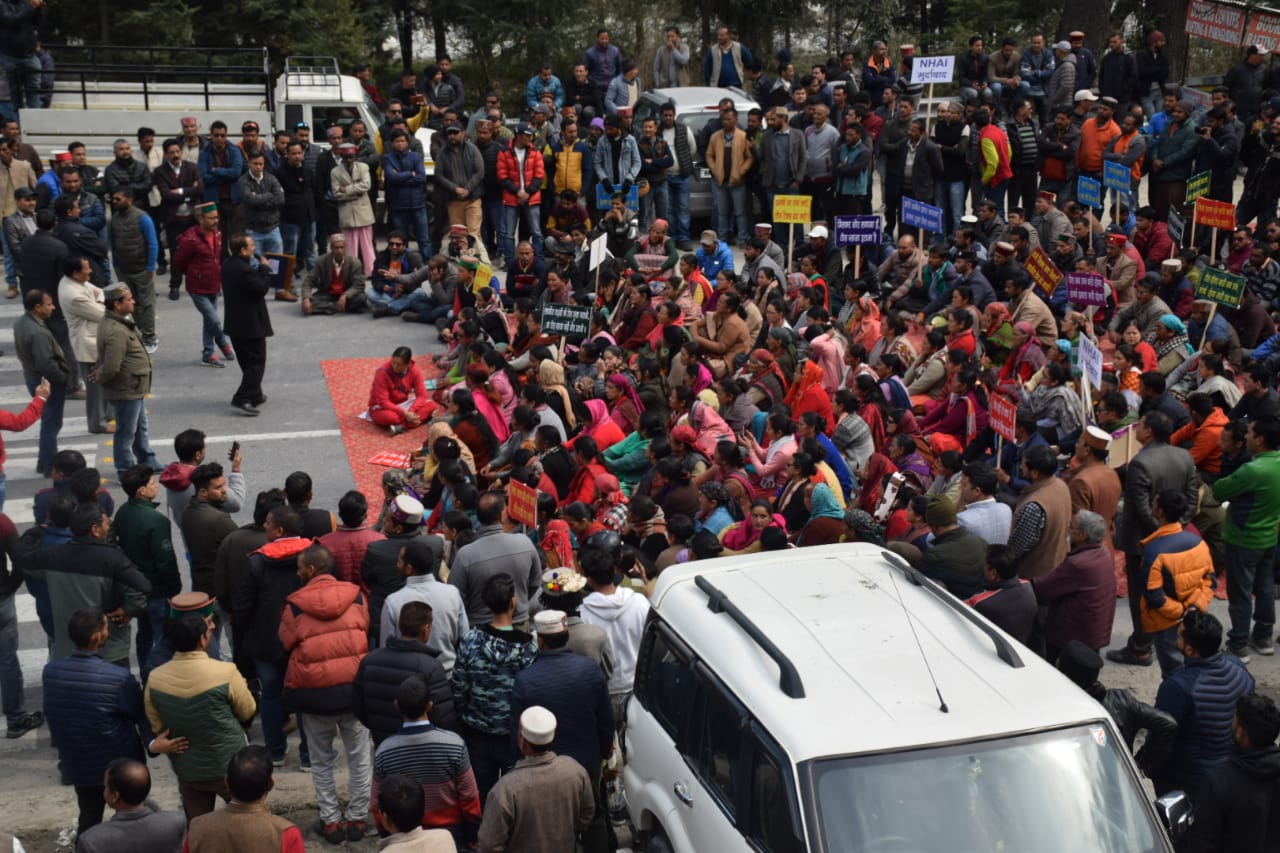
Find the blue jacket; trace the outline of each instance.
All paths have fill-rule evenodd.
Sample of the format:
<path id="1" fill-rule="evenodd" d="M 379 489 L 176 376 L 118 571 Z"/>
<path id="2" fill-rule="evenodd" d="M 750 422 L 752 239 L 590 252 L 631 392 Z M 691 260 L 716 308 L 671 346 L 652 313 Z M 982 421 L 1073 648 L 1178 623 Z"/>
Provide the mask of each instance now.
<path id="1" fill-rule="evenodd" d="M 240 202 L 238 183 L 239 177 L 245 172 L 246 166 L 243 155 L 238 146 L 229 143 L 226 147 L 228 167 L 218 167 L 214 166 L 213 149 L 211 145 L 201 149 L 198 158 L 198 164 L 204 186 L 204 201 L 218 202 L 220 195 L 220 188 L 225 185 L 230 185 L 230 200 L 234 205 Z"/>
<path id="2" fill-rule="evenodd" d="M 533 662 L 516 676 L 511 696 L 511 730 L 514 738 L 520 714 L 529 707 L 537 705 L 548 708 L 557 718 L 556 736 L 550 749 L 573 758 L 589 771 L 598 766 L 611 752 L 614 730 L 612 705 L 605 676 L 593 660 L 564 648 L 541 650 Z"/>
<path id="3" fill-rule="evenodd" d="M 75 786 L 100 786 L 107 766 L 114 758 L 129 757 L 145 762 L 142 738 L 149 735 L 144 713 L 142 689 L 130 671 L 105 661 L 96 653 L 78 651 L 72 655 L 49 663 L 43 669 L 44 710 L 65 771 Z"/>
<path id="4" fill-rule="evenodd" d="M 557 111 L 562 108 L 564 101 L 564 88 L 558 77 L 552 75 L 549 81 L 544 82 L 540 75 L 535 74 L 528 82 L 526 88 L 526 105 L 531 110 L 538 106 L 541 96 L 545 92 L 550 92 L 554 98 L 554 105 Z"/>
<path id="5" fill-rule="evenodd" d="M 715 249 L 711 252 L 707 252 L 704 246 L 700 245 L 695 252 L 696 259 L 699 267 L 709 282 L 713 282 L 717 273 L 723 268 L 734 271 L 734 259 L 731 248 L 724 241 L 718 241 Z"/>
<path id="6" fill-rule="evenodd" d="M 1172 715 L 1179 725 L 1173 751 L 1163 768 L 1153 768 L 1153 777 L 1169 787 L 1190 791 L 1198 790 L 1203 779 L 1213 769 L 1226 763 L 1234 745 L 1232 723 L 1237 699 L 1254 691 L 1254 680 L 1246 668 L 1235 659 L 1219 654 L 1203 659 L 1187 657 L 1184 667 L 1171 674 L 1160 684 L 1154 707 Z"/>
<path id="7" fill-rule="evenodd" d="M 451 680 L 457 714 L 463 723 L 487 734 L 505 735 L 510 731 L 511 697 L 516 675 L 531 663 L 537 654 L 537 648 L 531 635 L 518 630 L 500 630 L 486 624 L 471 629 L 464 637 L 458 649 Z"/>
<path id="8" fill-rule="evenodd" d="M 425 207 L 426 201 L 425 187 L 426 179 L 423 155 L 410 149 L 402 154 L 391 150 L 381 158 L 387 208 L 391 210 L 416 210 Z"/>

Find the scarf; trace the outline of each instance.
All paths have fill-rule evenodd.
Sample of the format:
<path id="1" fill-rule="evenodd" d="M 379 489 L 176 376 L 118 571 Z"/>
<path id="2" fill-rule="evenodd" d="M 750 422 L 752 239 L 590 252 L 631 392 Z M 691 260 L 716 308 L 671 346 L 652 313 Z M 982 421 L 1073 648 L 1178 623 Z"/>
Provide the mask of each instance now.
<path id="1" fill-rule="evenodd" d="M 649 520 L 632 524 L 632 529 L 641 543 L 652 535 L 661 535 L 665 537 L 667 533 L 666 519 L 662 508 L 659 506 L 655 508 L 655 515 Z"/>
<path id="2" fill-rule="evenodd" d="M 435 459 L 431 449 L 439 438 L 449 438 L 458 444 L 461 450 L 461 460 L 473 476 L 477 471 L 473 454 L 470 449 L 458 436 L 450 424 L 446 421 L 434 421 L 429 425 L 427 444 L 428 452 L 424 460 L 423 478 L 429 482 L 434 476 L 439 460 Z"/>
<path id="3" fill-rule="evenodd" d="M 701 400 L 697 400 L 692 403 L 688 418 L 690 426 L 695 430 L 697 437 L 695 443 L 696 449 L 709 459 L 713 457 L 716 445 L 721 440 L 734 440 L 734 435 L 732 430 L 718 412 Z"/>
<path id="4" fill-rule="evenodd" d="M 472 364 L 466 370 L 467 381 L 472 384 L 474 401 L 477 409 L 484 418 L 499 442 L 504 442 L 510 435 L 510 426 L 499 405 L 494 403 L 488 394 L 489 369 L 481 364 Z"/>
<path id="5" fill-rule="evenodd" d="M 570 529 L 565 521 L 558 519 L 548 522 L 545 534 L 540 544 L 541 551 L 549 555 L 554 554 L 560 563 L 556 566 L 548 566 L 548 568 L 571 568 L 575 565 L 573 548 Z"/>
<path id="6" fill-rule="evenodd" d="M 591 417 L 591 422 L 586 428 L 585 433 L 590 434 L 610 419 L 606 401 L 594 398 L 585 401 L 585 405 L 589 412 Z"/>
<path id="7" fill-rule="evenodd" d="M 793 411 L 806 394 L 812 389 L 822 390 L 825 377 L 825 371 L 818 363 L 811 361 L 806 361 L 799 379 L 788 391 L 784 401 Z"/>
<path id="8" fill-rule="evenodd" d="M 564 408 L 566 421 L 566 428 L 571 432 L 576 426 L 576 420 L 569 391 L 565 383 L 564 369 L 560 364 L 549 359 L 543 359 L 539 364 L 537 377 L 540 386 L 549 393 L 554 392 L 562 399 Z"/>
<path id="9" fill-rule="evenodd" d="M 727 528 L 722 539 L 722 544 L 726 549 L 736 551 L 743 551 L 757 543 L 763 533 L 763 529 L 757 530 L 749 519 Z M 779 514 L 773 513 L 769 522 L 765 527 L 776 527 L 786 533 L 786 524 L 784 518 Z"/>
<path id="10" fill-rule="evenodd" d="M 853 528 L 858 539 L 845 541 L 860 541 L 882 546 L 885 545 L 884 533 L 881 527 L 875 522 L 870 513 L 862 509 L 853 509 L 846 512 L 845 521 L 847 526 Z"/>
<path id="11" fill-rule="evenodd" d="M 863 314 L 862 320 L 850 324 L 848 331 L 854 342 L 863 346 L 869 353 L 880 339 L 881 312 L 876 302 L 869 296 L 865 295 L 858 298 L 858 304 Z"/>
<path id="12" fill-rule="evenodd" d="M 809 495 L 810 508 L 810 521 L 819 518 L 834 518 L 843 520 L 844 511 L 829 486 L 825 482 L 815 485 Z"/>
<path id="13" fill-rule="evenodd" d="M 629 377 L 621 373 L 614 373 L 609 376 L 607 381 L 619 389 L 623 394 L 623 398 L 630 400 L 635 407 L 637 416 L 644 412 L 645 408 L 643 403 L 640 399 L 634 384 Z"/>
<path id="14" fill-rule="evenodd" d="M 897 471 L 897 466 L 885 455 L 878 451 L 872 454 L 867 464 L 867 475 L 863 481 L 858 503 L 859 508 L 870 514 L 874 513 L 880 502 L 882 497 L 883 484 L 886 477 Z"/>
<path id="15" fill-rule="evenodd" d="M 597 474 L 594 481 L 597 494 L 597 503 L 600 509 L 609 509 L 628 502 L 626 494 L 622 490 L 618 479 L 614 474 Z"/>

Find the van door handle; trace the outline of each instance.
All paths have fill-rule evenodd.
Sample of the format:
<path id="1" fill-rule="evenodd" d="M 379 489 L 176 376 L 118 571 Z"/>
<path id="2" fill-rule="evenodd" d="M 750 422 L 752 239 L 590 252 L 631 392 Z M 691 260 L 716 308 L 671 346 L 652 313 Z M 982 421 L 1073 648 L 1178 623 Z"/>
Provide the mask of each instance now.
<path id="1" fill-rule="evenodd" d="M 693 801 L 693 797 L 684 783 L 678 781 L 673 784 L 673 791 L 676 797 L 685 805 L 692 805 Z"/>

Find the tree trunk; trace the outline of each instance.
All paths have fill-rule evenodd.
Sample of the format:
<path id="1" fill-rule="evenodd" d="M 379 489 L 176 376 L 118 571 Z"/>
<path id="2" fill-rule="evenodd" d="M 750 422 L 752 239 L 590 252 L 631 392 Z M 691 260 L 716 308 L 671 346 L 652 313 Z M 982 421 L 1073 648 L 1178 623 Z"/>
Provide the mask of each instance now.
<path id="1" fill-rule="evenodd" d="M 1157 27 L 1166 37 L 1165 55 L 1169 57 L 1170 69 L 1170 82 L 1180 82 L 1185 79 L 1187 72 L 1187 56 L 1189 45 L 1185 24 L 1186 4 L 1176 0 L 1149 0 L 1148 8 Z"/>
<path id="2" fill-rule="evenodd" d="M 402 66 L 406 68 L 411 66 L 413 59 L 413 19 L 409 9 L 407 0 L 398 0 L 395 9 L 397 38 L 400 50 Z"/>
<path id="3" fill-rule="evenodd" d="M 1112 28 L 1110 18 L 1111 0 L 1075 0 L 1069 7 L 1069 13 L 1062 16 L 1059 23 L 1056 40 L 1067 40 L 1068 33 L 1077 29 L 1085 33 L 1085 45 L 1099 61 L 1107 47 L 1107 42 Z M 1183 1 L 1181 8 L 1185 11 L 1186 5 Z"/>
<path id="4" fill-rule="evenodd" d="M 111 5 L 109 0 L 99 0 L 98 4 L 98 13 L 101 39 L 101 43 L 106 44 L 111 44 Z"/>
<path id="5" fill-rule="evenodd" d="M 435 52 L 435 56 L 442 56 L 447 53 L 446 44 L 446 39 L 447 27 L 445 17 L 439 10 L 433 11 L 432 18 L 432 23 Z"/>

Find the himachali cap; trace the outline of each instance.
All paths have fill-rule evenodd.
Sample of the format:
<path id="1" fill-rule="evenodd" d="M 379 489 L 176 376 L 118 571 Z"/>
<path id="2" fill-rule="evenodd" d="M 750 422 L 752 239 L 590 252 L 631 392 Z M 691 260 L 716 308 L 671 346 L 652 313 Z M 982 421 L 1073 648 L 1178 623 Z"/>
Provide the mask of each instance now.
<path id="1" fill-rule="evenodd" d="M 450 226 L 449 231 L 450 236 L 464 236 L 467 234 L 466 227 L 464 224 L 457 223 Z"/>
<path id="2" fill-rule="evenodd" d="M 1127 243 L 1127 237 L 1122 233 L 1111 233 L 1107 235 L 1106 240 L 1107 244 L 1122 247 Z"/>
<path id="3" fill-rule="evenodd" d="M 1085 32 L 1078 30 L 1073 30 L 1068 34 L 1068 38 L 1073 40 L 1078 39 L 1085 39 Z"/>
<path id="4" fill-rule="evenodd" d="M 253 131 L 257 131 L 260 129 L 258 124 L 253 121 L 245 121 L 242 125 L 241 132 Z"/>
<path id="5" fill-rule="evenodd" d="M 424 508 L 421 502 L 411 496 L 402 494 L 395 498 L 388 511 L 390 517 L 401 523 L 412 525 L 420 524 L 424 513 Z"/>
<path id="6" fill-rule="evenodd" d="M 1061 233 L 1056 236 L 1056 242 L 1060 244 L 1070 244 L 1074 239 L 1074 235 L 1070 233 Z"/>
<path id="7" fill-rule="evenodd" d="M 1006 257 L 1012 256 L 1016 251 L 1013 245 L 1005 241 L 1001 241 L 994 244 L 994 250 L 996 254 Z"/>
<path id="8" fill-rule="evenodd" d="M 1083 442 L 1089 447 L 1100 450 L 1108 450 L 1111 440 L 1111 434 L 1097 426 L 1089 425 L 1082 435 Z"/>
<path id="9" fill-rule="evenodd" d="M 346 142 L 339 145 L 338 148 L 339 153 L 344 155 L 348 153 L 354 154 L 358 150 L 357 146 L 349 142 Z"/>
<path id="10" fill-rule="evenodd" d="M 771 223 L 763 222 L 754 224 L 754 230 L 757 232 L 772 232 L 772 227 Z"/>
<path id="11" fill-rule="evenodd" d="M 197 212 L 201 215 L 206 215 L 218 212 L 218 206 L 216 202 L 205 202 L 197 206 Z"/>
<path id="12" fill-rule="evenodd" d="M 1110 96 L 1104 96 L 1098 99 L 1099 104 L 1115 110 L 1119 104 L 1118 100 Z"/>
<path id="13" fill-rule="evenodd" d="M 960 220 L 963 225 L 975 225 L 979 222 L 977 216 L 973 214 L 964 214 Z"/>
<path id="14" fill-rule="evenodd" d="M 1162 261 L 1161 268 L 1170 270 L 1174 273 L 1178 273 L 1181 272 L 1182 266 L 1181 260 L 1174 258 L 1169 258 Z"/>
<path id="15" fill-rule="evenodd" d="M 904 44 L 900 46 L 900 55 L 904 57 L 909 57 L 914 55 L 915 47 L 913 44 Z"/>
<path id="16" fill-rule="evenodd" d="M 207 617 L 212 615 L 214 611 L 214 606 L 217 602 L 216 598 L 202 592 L 193 591 L 180 593 L 168 599 L 170 618 L 174 618 L 186 613 L 198 613 L 203 616 Z"/>
<path id="17" fill-rule="evenodd" d="M 528 743 L 540 746 L 548 745 L 554 740 L 557 722 L 553 713 L 544 707 L 540 706 L 532 706 L 524 711 L 520 717 L 520 732 L 522 736 Z"/>
<path id="18" fill-rule="evenodd" d="M 565 622 L 567 615 L 564 611 L 556 610 L 545 610 L 537 613 L 533 618 L 535 633 L 542 636 L 566 633 L 567 629 Z"/>
<path id="19" fill-rule="evenodd" d="M 71 162 L 72 158 L 72 154 L 68 151 L 55 152 L 55 160 L 60 163 L 67 162 Z"/>
<path id="20" fill-rule="evenodd" d="M 458 264 L 461 268 L 473 271 L 477 271 L 479 265 L 479 261 L 476 257 L 468 255 L 463 255 L 458 260 Z"/>
<path id="21" fill-rule="evenodd" d="M 1037 198 L 1047 201 L 1052 204 L 1056 202 L 1056 194 L 1050 191 L 1042 190 L 1037 193 Z"/>

